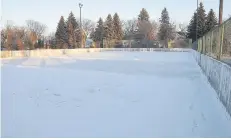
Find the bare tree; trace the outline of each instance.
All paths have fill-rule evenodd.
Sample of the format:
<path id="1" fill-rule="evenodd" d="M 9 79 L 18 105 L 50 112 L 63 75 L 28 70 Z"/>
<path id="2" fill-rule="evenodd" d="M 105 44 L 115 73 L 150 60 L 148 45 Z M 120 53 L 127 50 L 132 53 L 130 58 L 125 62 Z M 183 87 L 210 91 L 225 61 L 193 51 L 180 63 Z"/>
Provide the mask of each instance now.
<path id="1" fill-rule="evenodd" d="M 154 20 L 152 21 L 151 22 L 151 30 L 149 35 L 150 37 L 149 36 L 150 40 L 157 40 L 158 28 L 158 23 Z"/>
<path id="2" fill-rule="evenodd" d="M 179 31 L 183 32 L 187 32 L 187 25 L 183 23 L 180 23 L 179 26 Z"/>
<path id="3" fill-rule="evenodd" d="M 34 49 L 34 47 L 31 39 L 30 32 L 26 30 L 24 38 L 24 43 L 25 47 L 23 48 L 28 49 Z"/>
<path id="4" fill-rule="evenodd" d="M 122 26 L 124 33 L 125 37 L 130 35 L 134 33 L 136 31 L 137 27 L 137 20 L 135 19 L 130 19 L 132 20 L 122 21 Z"/>
<path id="5" fill-rule="evenodd" d="M 31 49 L 34 49 L 34 46 L 38 39 L 41 38 L 42 38 L 43 33 L 45 33 L 46 29 L 46 25 L 41 23 L 37 21 L 31 20 L 27 20 L 26 22 L 28 34 L 29 35 L 28 37 L 30 41 L 30 43 L 32 43 Z"/>
<path id="6" fill-rule="evenodd" d="M 6 42 L 5 43 L 6 47 L 9 47 L 7 48 L 12 50 L 13 49 L 22 50 L 24 49 L 24 45 L 26 33 L 25 27 L 13 26 L 7 26 L 7 28 L 4 32 L 5 35 L 3 36 L 6 37 L 5 40 Z"/>
<path id="7" fill-rule="evenodd" d="M 55 32 L 53 32 L 49 34 L 48 39 L 48 46 L 50 46 L 46 48 L 55 48 L 56 44 Z"/>
<path id="8" fill-rule="evenodd" d="M 23 39 L 26 34 L 26 28 L 24 27 L 14 27 L 15 34 L 16 34 L 18 38 Z"/>
<path id="9" fill-rule="evenodd" d="M 94 29 L 96 24 L 94 24 L 96 23 L 91 20 L 87 19 L 83 19 L 82 24 L 82 26 L 86 33 L 86 36 L 88 36 L 93 29 Z"/>
<path id="10" fill-rule="evenodd" d="M 46 36 L 44 36 L 44 41 L 43 39 L 44 43 L 44 48 L 49 49 L 53 48 L 54 49 L 56 44 L 55 37 L 55 32 L 52 32 L 50 33 Z"/>
<path id="11" fill-rule="evenodd" d="M 183 36 L 184 35 L 186 38 L 187 34 L 187 30 L 188 26 L 186 24 L 182 23 L 180 23 L 179 26 L 179 30 Z"/>
<path id="12" fill-rule="evenodd" d="M 23 50 L 24 49 L 24 45 L 26 33 L 26 31 L 25 27 L 14 27 L 13 32 L 14 30 L 15 36 L 16 41 L 15 39 L 16 43 L 16 45 L 18 50 Z"/>
<path id="13" fill-rule="evenodd" d="M 86 34 L 86 36 L 89 36 L 92 31 L 93 29 L 94 31 L 94 29 L 96 25 L 97 24 L 93 21 L 88 19 L 82 19 L 82 27 Z M 79 18 L 78 20 L 77 18 L 77 22 L 80 22 Z"/>
<path id="14" fill-rule="evenodd" d="M 154 21 L 139 20 L 138 25 L 137 23 L 138 30 L 137 30 L 139 34 L 143 34 L 145 39 L 150 40 L 156 40 L 157 38 L 158 26 L 157 22 L 153 20 Z"/>
<path id="15" fill-rule="evenodd" d="M 14 22 L 11 20 L 7 20 L 5 27 L 6 27 L 6 30 L 11 29 L 14 27 Z"/>
<path id="16" fill-rule="evenodd" d="M 1 36 L 4 37 L 0 40 L 4 41 L 0 43 L 3 45 L 4 45 L 4 47 L 8 50 L 12 50 L 13 48 L 14 38 L 14 34 L 13 29 L 14 25 L 13 21 L 9 20 L 8 20 L 5 26 L 6 28 L 1 31 Z"/>
<path id="17" fill-rule="evenodd" d="M 5 48 L 6 46 L 5 45 L 7 37 L 7 34 L 5 29 L 1 29 L 1 48 Z"/>
<path id="18" fill-rule="evenodd" d="M 145 38 L 147 38 L 149 34 L 152 30 L 152 25 L 149 21 L 143 20 L 139 20 L 137 27 L 138 25 L 138 31 L 140 34 L 144 34 L 145 36 Z"/>
<path id="19" fill-rule="evenodd" d="M 37 21 L 31 20 L 27 20 L 26 23 L 27 27 L 29 31 L 34 33 L 34 34 L 38 36 L 36 37 L 41 37 L 43 33 L 44 33 L 46 29 L 46 25 L 41 23 Z"/>

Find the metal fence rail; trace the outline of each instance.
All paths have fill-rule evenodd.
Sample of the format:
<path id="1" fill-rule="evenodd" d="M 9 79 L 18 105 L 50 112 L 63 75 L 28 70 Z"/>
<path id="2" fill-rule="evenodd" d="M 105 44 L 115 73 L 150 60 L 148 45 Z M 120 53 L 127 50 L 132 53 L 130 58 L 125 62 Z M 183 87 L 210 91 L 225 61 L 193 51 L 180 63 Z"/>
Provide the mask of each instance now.
<path id="1" fill-rule="evenodd" d="M 214 58 L 218 60 L 225 61 L 230 61 L 231 63 L 231 18 L 230 18 L 227 20 L 222 24 L 216 27 L 211 31 L 206 34 L 202 37 L 198 39 L 198 46 L 197 51 L 198 51 L 203 54 L 205 54 Z"/>

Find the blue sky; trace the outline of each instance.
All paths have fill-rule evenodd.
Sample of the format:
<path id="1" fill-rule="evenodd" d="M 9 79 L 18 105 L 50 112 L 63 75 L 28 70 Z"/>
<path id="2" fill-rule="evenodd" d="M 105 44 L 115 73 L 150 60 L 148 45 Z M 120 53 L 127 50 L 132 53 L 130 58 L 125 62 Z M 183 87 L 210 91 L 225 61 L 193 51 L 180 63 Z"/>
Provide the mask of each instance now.
<path id="1" fill-rule="evenodd" d="M 114 14 L 116 12 L 119 14 L 120 18 L 125 20 L 128 19 L 136 18 L 142 8 L 146 8 L 149 13 L 151 19 L 157 20 L 160 16 L 162 10 L 165 6 L 168 10 L 170 15 L 171 20 L 177 23 L 185 22 L 188 23 L 196 8 L 196 0 L 79 0 L 81 1 L 75 0 L 2 0 L 2 6 L 1 10 L 2 16 L 2 23 L 5 24 L 7 20 L 12 20 L 15 25 L 25 25 L 25 20 L 31 19 L 42 22 L 48 26 L 47 32 L 55 31 L 56 27 L 61 15 L 67 18 L 71 10 L 77 18 L 79 15 L 79 9 L 78 4 L 79 2 L 83 3 L 82 15 L 84 19 L 85 18 L 97 21 L 100 16 L 105 19 L 108 13 Z M 207 13 L 211 9 L 212 7 L 218 16 L 219 9 L 219 0 L 202 0 L 204 4 Z M 224 0 L 224 18 L 228 17 L 229 14 L 231 14 L 231 8 L 229 7 L 231 4 L 231 0 Z"/>

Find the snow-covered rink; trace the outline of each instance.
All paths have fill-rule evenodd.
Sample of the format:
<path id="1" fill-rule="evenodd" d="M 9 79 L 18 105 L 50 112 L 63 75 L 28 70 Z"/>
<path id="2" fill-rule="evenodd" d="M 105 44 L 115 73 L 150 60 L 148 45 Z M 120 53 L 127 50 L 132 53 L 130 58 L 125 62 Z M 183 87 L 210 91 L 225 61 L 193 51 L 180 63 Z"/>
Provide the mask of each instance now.
<path id="1" fill-rule="evenodd" d="M 1 59 L 1 65 L 2 125 L 2 137 L 231 137 L 231 119 L 224 107 L 217 97 L 216 93 L 209 83 L 190 52 L 99 52 L 97 53 L 88 53 L 58 57 L 25 58 L 15 59 Z"/>

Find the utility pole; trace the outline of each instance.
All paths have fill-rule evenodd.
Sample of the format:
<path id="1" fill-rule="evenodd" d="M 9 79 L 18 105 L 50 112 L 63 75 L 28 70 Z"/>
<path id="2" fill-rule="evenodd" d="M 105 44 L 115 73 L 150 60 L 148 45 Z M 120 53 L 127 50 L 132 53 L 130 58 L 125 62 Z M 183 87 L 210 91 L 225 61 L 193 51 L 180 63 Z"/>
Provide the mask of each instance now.
<path id="1" fill-rule="evenodd" d="M 80 48 L 84 47 L 82 45 L 82 27 L 81 14 L 81 9 L 83 6 L 83 4 L 79 3 L 80 13 Z"/>
<path id="2" fill-rule="evenodd" d="M 197 38 L 198 30 L 198 0 L 197 1 L 197 13 L 196 26 L 196 36 L 197 48 L 198 50 L 198 36 Z"/>
<path id="3" fill-rule="evenodd" d="M 223 24 L 222 23 L 222 19 L 223 11 L 223 0 L 220 0 L 219 7 L 219 25 Z"/>
<path id="4" fill-rule="evenodd" d="M 219 47 L 218 45 L 219 50 L 218 48 L 219 51 L 218 56 L 218 60 L 222 59 L 221 58 L 222 53 L 223 41 L 223 35 L 224 31 L 223 30 L 224 26 L 222 24 L 223 8 L 223 0 L 220 0 L 219 7 L 219 28 L 218 26 L 219 30 L 218 28 L 219 32 L 219 36 L 217 37 L 219 37 L 218 41 Z"/>
<path id="5" fill-rule="evenodd" d="M 197 8 L 196 15 L 197 13 L 196 26 L 196 37 L 197 49 L 197 51 L 199 47 L 198 34 L 198 16 L 199 18 L 198 13 L 198 8 L 199 0 L 197 0 Z M 201 65 L 201 60 L 202 50 L 204 49 L 200 48 L 199 51 L 200 49 L 200 60 L 199 65 Z M 200 44 L 201 48 L 203 45 Z"/>

